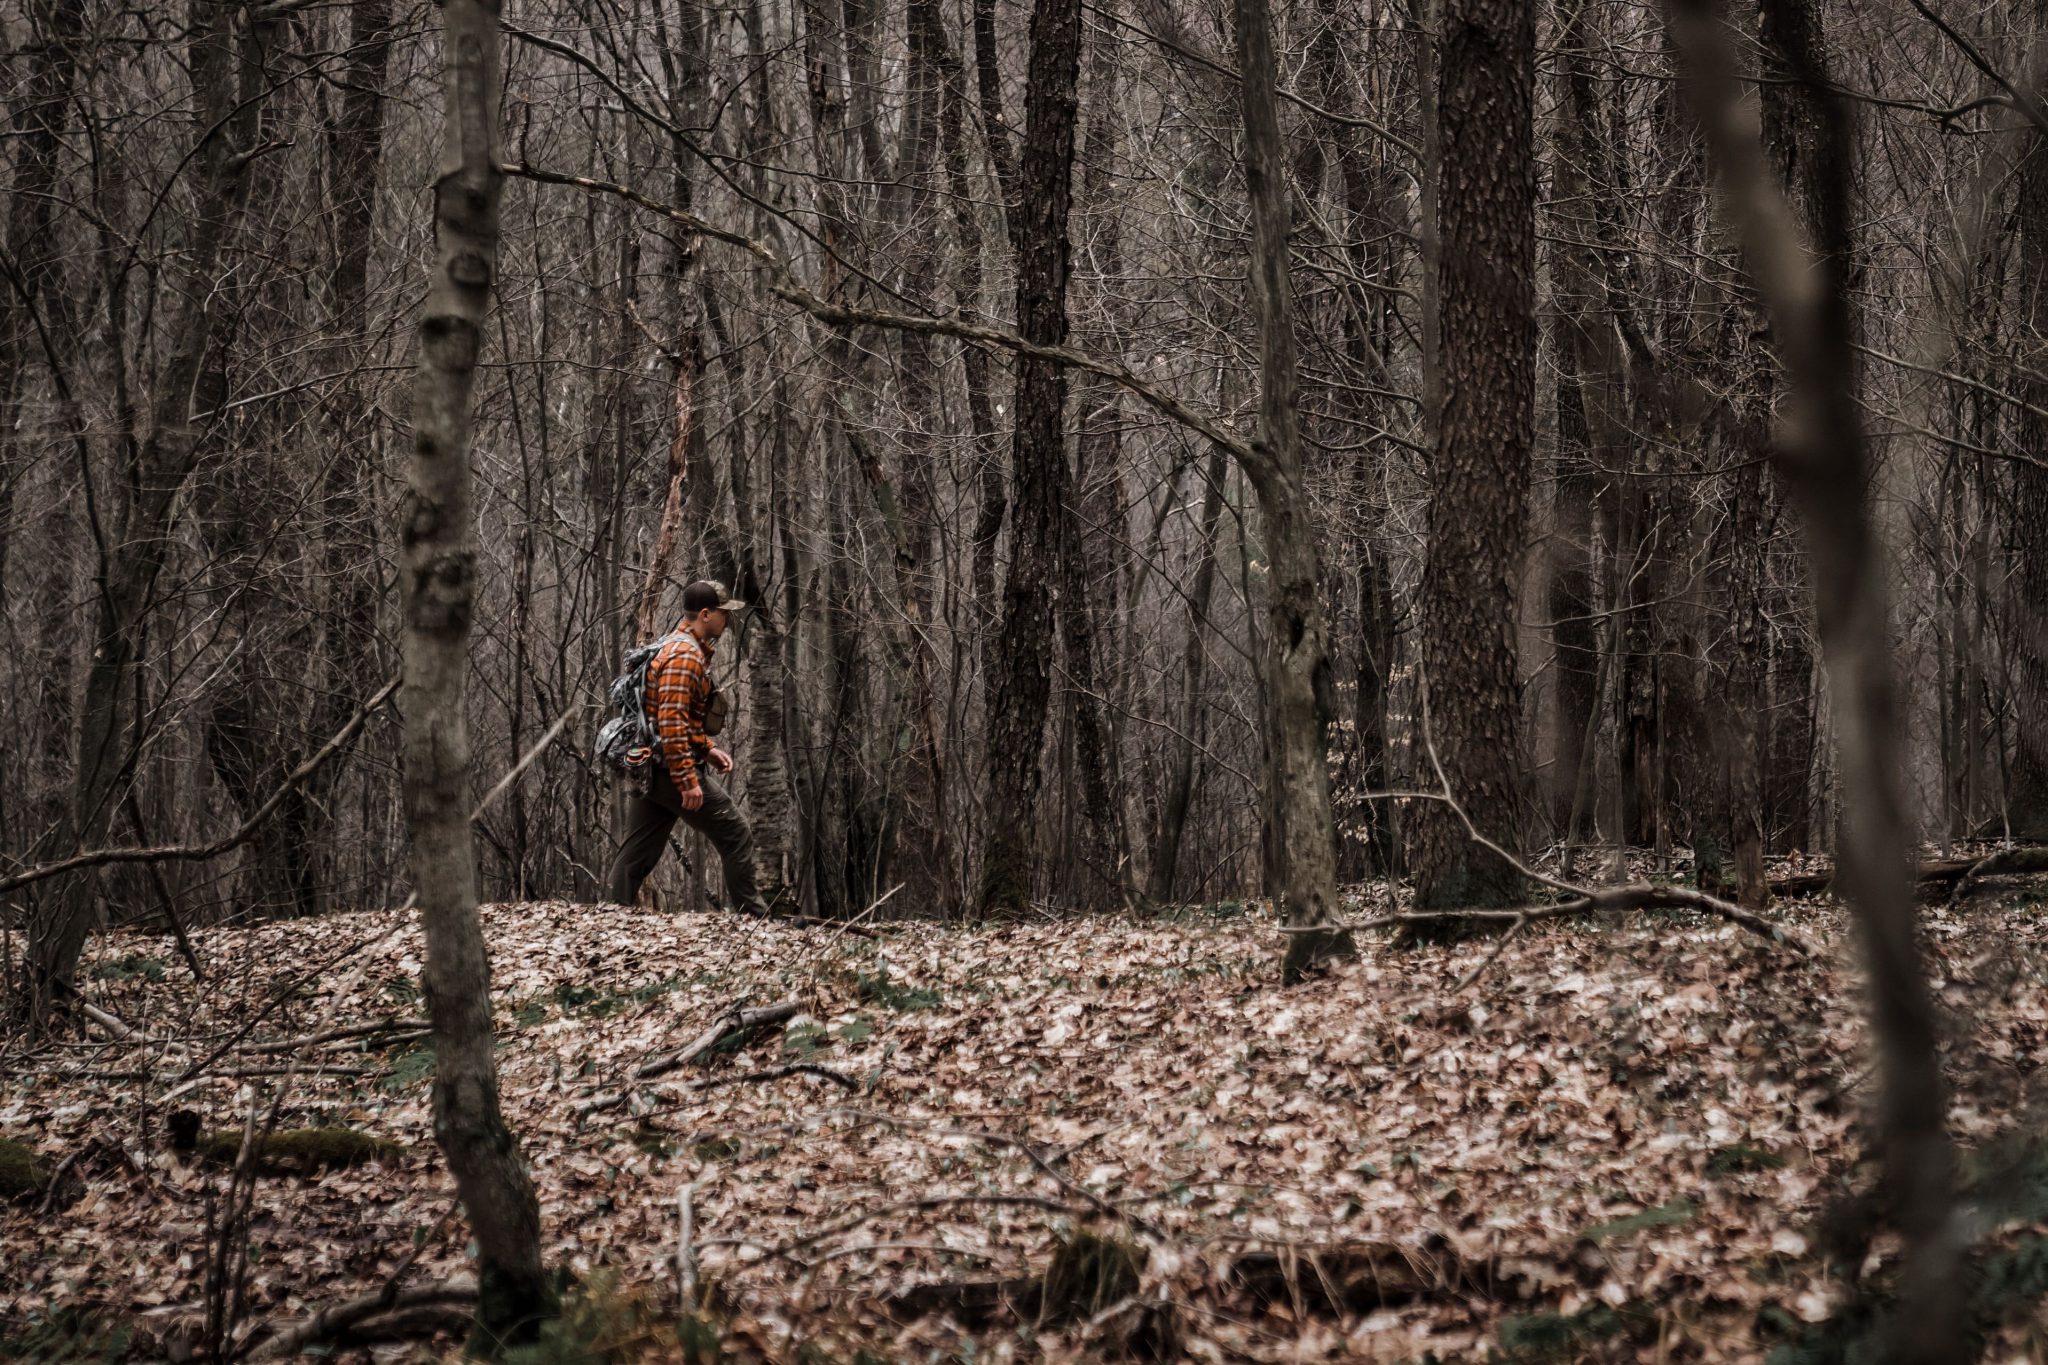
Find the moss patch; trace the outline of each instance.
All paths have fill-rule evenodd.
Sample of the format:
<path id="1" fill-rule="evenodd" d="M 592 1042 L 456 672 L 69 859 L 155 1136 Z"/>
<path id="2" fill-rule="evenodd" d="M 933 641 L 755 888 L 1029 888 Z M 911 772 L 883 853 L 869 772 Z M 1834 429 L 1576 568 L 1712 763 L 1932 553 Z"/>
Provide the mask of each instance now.
<path id="1" fill-rule="evenodd" d="M 33 1148 L 16 1139 L 0 1137 L 0 1200 L 12 1201 L 27 1198 L 42 1192 L 50 1178 L 47 1165 Z"/>

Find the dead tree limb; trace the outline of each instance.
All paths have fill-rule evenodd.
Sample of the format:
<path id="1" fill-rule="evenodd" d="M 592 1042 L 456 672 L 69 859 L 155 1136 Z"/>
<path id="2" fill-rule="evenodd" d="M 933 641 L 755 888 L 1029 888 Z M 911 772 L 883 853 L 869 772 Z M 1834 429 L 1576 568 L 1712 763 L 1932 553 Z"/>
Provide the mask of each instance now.
<path id="1" fill-rule="evenodd" d="M 402 1289 L 390 1286 L 331 1305 L 294 1326 L 264 1341 L 250 1357 L 256 1361 L 289 1359 L 307 1347 L 386 1314 L 428 1306 L 472 1304 L 478 1299 L 475 1281 L 460 1279 Z"/>
<path id="2" fill-rule="evenodd" d="M 796 1075 L 807 1075 L 830 1081 L 851 1092 L 859 1090 L 859 1082 L 836 1070 L 816 1063 L 794 1063 L 727 1076 L 716 1076 L 693 1082 L 689 1088 L 695 1090 L 705 1090 L 731 1085 L 780 1079 Z"/>
<path id="3" fill-rule="evenodd" d="M 653 1079 L 691 1064 L 730 1038 L 748 1036 L 762 1028 L 785 1023 L 796 1016 L 801 1007 L 794 1001 L 771 1006 L 730 1011 L 681 1049 L 655 1057 L 641 1064 L 633 1073 L 635 1080 Z"/>
<path id="4" fill-rule="evenodd" d="M 1395 912 L 1345 924 L 1348 929 L 1361 930 L 1462 920 L 1495 923 L 1515 927 L 1522 923 L 1587 914 L 1617 914 L 1643 910 L 1677 910 L 1692 911 L 1721 918 L 1770 941 L 1787 946 L 1806 958 L 1818 955 L 1818 948 L 1802 936 L 1732 903 L 1689 888 L 1635 883 L 1609 888 L 1571 888 L 1579 892 L 1570 899 L 1552 905 L 1504 909 L 1465 909 Z M 1300 932 L 1284 926 L 1282 932 Z"/>
<path id="5" fill-rule="evenodd" d="M 727 1012 L 683 1048 L 648 1059 L 634 1070 L 631 1080 L 638 1082 L 652 1080 L 691 1064 L 730 1039 L 743 1039 L 763 1028 L 784 1023 L 796 1016 L 801 1008 L 795 1001 L 751 1009 L 737 1008 Z M 630 1088 L 591 1096 L 573 1106 L 580 1117 L 619 1107 L 629 1099 Z M 832 1072 L 834 1079 L 845 1080 Z"/>
<path id="6" fill-rule="evenodd" d="M 1803 956 L 1816 956 L 1817 948 L 1795 932 L 1735 903 L 1689 888 L 1638 883 L 1594 889 L 1537 870 L 1479 831 L 1463 808 L 1447 791 L 1408 790 L 1367 793 L 1367 799 L 1414 799 L 1446 803 L 1464 826 L 1469 839 L 1495 855 L 1521 876 L 1570 898 L 1555 905 L 1497 909 L 1460 909 L 1396 912 L 1347 925 L 1355 930 L 1456 920 L 1495 922 L 1518 928 L 1522 922 L 1581 914 L 1613 914 L 1639 910 L 1689 910 L 1721 918 L 1772 941 L 1792 947 Z M 1433 761 L 1435 756 L 1426 725 L 1422 734 Z"/>

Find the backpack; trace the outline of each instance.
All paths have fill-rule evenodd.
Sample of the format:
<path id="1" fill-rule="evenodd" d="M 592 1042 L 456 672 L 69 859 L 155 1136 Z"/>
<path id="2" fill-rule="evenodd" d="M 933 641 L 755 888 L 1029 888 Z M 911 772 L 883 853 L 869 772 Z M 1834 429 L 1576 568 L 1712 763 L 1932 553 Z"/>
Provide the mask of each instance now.
<path id="1" fill-rule="evenodd" d="M 594 748 L 597 759 L 604 766 L 641 784 L 650 777 L 649 763 L 661 747 L 646 710 L 648 672 L 655 657 L 683 632 L 678 632 L 628 650 L 621 673 L 610 685 L 607 696 L 613 713 L 598 732 Z M 719 735 L 731 710 L 727 695 L 711 680 L 707 666 L 706 677 L 710 691 L 702 727 L 707 737 Z"/>

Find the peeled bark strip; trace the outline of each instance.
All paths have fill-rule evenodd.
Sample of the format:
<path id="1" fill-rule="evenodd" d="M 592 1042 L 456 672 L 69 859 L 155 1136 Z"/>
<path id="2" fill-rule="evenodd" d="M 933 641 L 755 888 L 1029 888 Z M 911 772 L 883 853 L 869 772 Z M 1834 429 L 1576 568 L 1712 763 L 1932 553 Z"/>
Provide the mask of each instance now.
<path id="1" fill-rule="evenodd" d="M 533 1338 L 555 1306 L 540 1263 L 538 1204 L 519 1150 L 500 1113 L 490 1014 L 489 968 L 478 917 L 468 798 L 469 743 L 465 691 L 476 557 L 469 470 L 474 382 L 495 275 L 502 176 L 498 163 L 499 7 L 490 0 L 448 0 L 444 5 L 445 146 L 434 192 L 435 265 L 420 323 L 420 361 L 415 393 L 415 441 L 401 513 L 401 587 L 404 628 L 404 800 L 411 840 L 411 864 L 426 943 L 425 989 L 433 1031 L 435 1130 L 473 1229 L 479 1260 L 479 1344 L 488 1350 Z"/>
<path id="2" fill-rule="evenodd" d="M 1712 0 L 1672 0 L 1671 20 L 1699 73 L 1701 120 L 1718 166 L 1723 201 L 1739 230 L 1744 260 L 1764 303 L 1788 381 L 1788 405 L 1772 458 L 1803 518 L 1822 646 L 1837 721 L 1845 811 L 1838 884 L 1854 916 L 1870 980 L 1871 1017 L 1881 1079 L 1878 1120 L 1888 1202 L 1906 1247 L 1897 1307 L 1883 1328 L 1885 1359 L 1907 1365 L 1967 1359 L 1958 1231 L 1953 1214 L 1953 1167 L 1934 1008 L 1915 936 L 1916 911 L 1905 859 L 1914 842 L 1905 815 L 1904 775 L 1894 756 L 1899 710 L 1890 660 L 1888 574 L 1871 506 L 1870 464 L 1857 397 L 1845 251 L 1851 194 L 1848 123 L 1814 51 L 1795 34 L 1778 33 L 1780 57 L 1814 97 L 1821 150 L 1807 207 L 1819 260 L 1802 248 L 1800 230 L 1742 114 Z"/>
<path id="3" fill-rule="evenodd" d="M 1436 275 L 1442 396 L 1429 519 L 1429 552 L 1421 589 L 1422 657 L 1430 737 L 1452 797 L 1481 832 L 1510 849 L 1519 844 L 1521 726 L 1515 643 L 1515 586 L 1525 534 L 1531 466 L 1535 383 L 1534 264 L 1535 165 L 1532 120 L 1534 28 L 1528 0 L 1447 0 L 1442 17 L 1439 112 L 1442 152 Z M 1514 905 L 1522 896 L 1521 880 L 1504 862 L 1469 841 L 1453 811 L 1434 801 L 1416 810 L 1411 828 L 1418 909 Z"/>

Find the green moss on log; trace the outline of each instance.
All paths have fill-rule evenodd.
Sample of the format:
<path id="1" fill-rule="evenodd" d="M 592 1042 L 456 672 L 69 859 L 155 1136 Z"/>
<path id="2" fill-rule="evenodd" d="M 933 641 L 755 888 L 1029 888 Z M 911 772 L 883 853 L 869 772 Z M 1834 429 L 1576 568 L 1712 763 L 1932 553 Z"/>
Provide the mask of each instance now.
<path id="1" fill-rule="evenodd" d="M 405 1150 L 399 1143 L 343 1127 L 322 1127 L 279 1131 L 254 1137 L 255 1157 L 262 1171 L 291 1170 L 303 1173 L 329 1169 L 343 1169 L 398 1156 Z M 196 1150 L 201 1159 L 215 1165 L 233 1166 L 238 1161 L 243 1139 L 241 1132 L 217 1131 L 199 1137 Z"/>
<path id="2" fill-rule="evenodd" d="M 16 1139 L 0 1137 L 0 1200 L 13 1201 L 42 1193 L 50 1177 L 47 1166 L 33 1148 Z"/>

